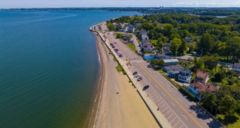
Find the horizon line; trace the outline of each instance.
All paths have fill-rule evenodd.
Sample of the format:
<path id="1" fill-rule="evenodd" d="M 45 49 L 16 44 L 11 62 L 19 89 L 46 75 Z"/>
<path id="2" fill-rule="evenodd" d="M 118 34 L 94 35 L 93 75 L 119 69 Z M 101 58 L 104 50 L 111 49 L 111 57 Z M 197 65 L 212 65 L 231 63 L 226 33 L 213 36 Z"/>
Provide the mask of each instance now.
<path id="1" fill-rule="evenodd" d="M 239 8 L 240 10 L 240 6 L 161 6 L 157 7 L 151 6 L 148 7 L 144 6 L 138 6 L 134 7 L 130 6 L 118 6 L 114 7 L 106 6 L 99 7 L 101 6 L 97 7 L 92 7 L 88 6 L 90 7 L 14 7 L 4 8 L 0 8 L 1 10 L 14 9 L 102 9 L 107 8 L 105 9 L 110 8 L 134 8 L 132 9 L 137 8 Z"/>

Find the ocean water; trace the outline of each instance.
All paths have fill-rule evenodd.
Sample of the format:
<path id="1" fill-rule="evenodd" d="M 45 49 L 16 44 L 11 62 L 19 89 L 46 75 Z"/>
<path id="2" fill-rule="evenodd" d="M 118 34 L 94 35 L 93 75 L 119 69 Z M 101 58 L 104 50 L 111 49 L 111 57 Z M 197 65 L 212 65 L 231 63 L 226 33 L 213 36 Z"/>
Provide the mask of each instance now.
<path id="1" fill-rule="evenodd" d="M 99 65 L 94 35 L 89 32 L 89 27 L 97 23 L 108 19 L 126 15 L 134 15 L 138 13 L 134 12 L 119 12 L 99 10 L 46 10 L 1 10 L 0 13 L 0 128 L 79 128 L 83 127 L 84 122 L 88 113 L 96 84 L 98 75 L 98 67 Z"/>

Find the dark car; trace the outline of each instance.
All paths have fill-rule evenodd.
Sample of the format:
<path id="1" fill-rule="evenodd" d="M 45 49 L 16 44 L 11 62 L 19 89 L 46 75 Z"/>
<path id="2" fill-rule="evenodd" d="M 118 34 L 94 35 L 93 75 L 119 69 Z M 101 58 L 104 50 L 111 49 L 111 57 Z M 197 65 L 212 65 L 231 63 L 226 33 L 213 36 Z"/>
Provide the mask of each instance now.
<path id="1" fill-rule="evenodd" d="M 136 70 L 134 73 L 133 71 L 133 75 L 137 75 L 137 74 Z"/>
<path id="2" fill-rule="evenodd" d="M 122 56 L 122 54 L 117 55 L 121 58 Z"/>
<path id="3" fill-rule="evenodd" d="M 147 90 L 150 86 L 149 85 L 145 85 L 143 88 L 143 91 Z"/>
<path id="4" fill-rule="evenodd" d="M 140 75 L 137 80 L 137 81 L 141 81 L 142 79 L 142 77 Z"/>
<path id="5" fill-rule="evenodd" d="M 118 52 L 119 50 L 118 49 L 114 49 L 114 51 Z"/>

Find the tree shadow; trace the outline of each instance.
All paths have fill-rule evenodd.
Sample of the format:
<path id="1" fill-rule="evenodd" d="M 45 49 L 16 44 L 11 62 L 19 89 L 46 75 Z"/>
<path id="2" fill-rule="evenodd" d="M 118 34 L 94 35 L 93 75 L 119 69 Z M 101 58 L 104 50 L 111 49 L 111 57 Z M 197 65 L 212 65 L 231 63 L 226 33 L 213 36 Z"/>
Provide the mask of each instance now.
<path id="1" fill-rule="evenodd" d="M 210 116 L 207 112 L 197 105 L 194 105 L 190 106 L 190 109 L 194 111 L 197 115 L 197 117 L 203 120 L 207 120 L 207 119 L 211 118 L 211 114 Z"/>
<path id="2" fill-rule="evenodd" d="M 216 120 L 212 120 L 212 121 L 208 123 L 209 128 L 224 128 L 224 126 L 222 126 L 220 122 Z"/>
<path id="3" fill-rule="evenodd" d="M 220 119 L 221 121 L 222 122 L 226 125 L 235 123 L 239 118 L 235 115 L 228 115 L 230 116 L 225 116 L 225 118 L 224 119 Z"/>

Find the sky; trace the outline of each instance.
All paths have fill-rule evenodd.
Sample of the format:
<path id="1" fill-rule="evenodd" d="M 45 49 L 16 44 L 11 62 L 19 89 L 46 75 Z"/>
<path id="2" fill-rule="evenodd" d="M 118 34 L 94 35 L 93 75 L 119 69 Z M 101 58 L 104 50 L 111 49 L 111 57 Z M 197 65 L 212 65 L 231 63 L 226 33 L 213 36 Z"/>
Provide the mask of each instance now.
<path id="1" fill-rule="evenodd" d="M 168 7 L 240 7 L 240 0 L 0 0 L 0 8 L 24 8 L 45 7 L 157 7 L 161 6 Z"/>

